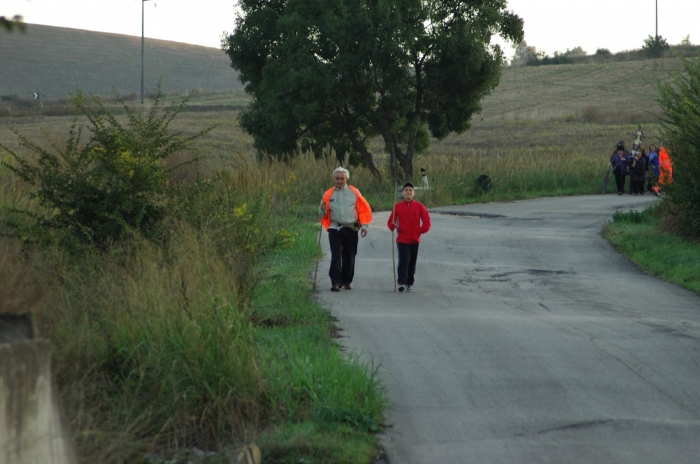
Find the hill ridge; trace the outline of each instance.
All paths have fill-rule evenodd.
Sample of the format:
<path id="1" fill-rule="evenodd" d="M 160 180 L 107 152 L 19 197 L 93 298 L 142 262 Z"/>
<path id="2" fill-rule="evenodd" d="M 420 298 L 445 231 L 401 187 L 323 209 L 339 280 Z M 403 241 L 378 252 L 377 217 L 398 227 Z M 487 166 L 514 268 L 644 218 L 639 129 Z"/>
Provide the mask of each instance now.
<path id="1" fill-rule="evenodd" d="M 141 37 L 69 28 L 28 24 L 26 33 L 13 32 L 0 34 L 0 96 L 11 95 L 25 98 L 36 92 L 48 98 L 64 98 L 79 89 L 87 93 L 110 95 L 115 90 L 123 95 L 140 91 L 141 61 Z M 145 38 L 145 93 L 154 93 L 161 75 L 163 80 L 162 87 L 165 93 L 177 93 L 197 89 L 216 91 L 236 90 L 242 87 L 228 57 L 220 49 L 156 39 Z"/>

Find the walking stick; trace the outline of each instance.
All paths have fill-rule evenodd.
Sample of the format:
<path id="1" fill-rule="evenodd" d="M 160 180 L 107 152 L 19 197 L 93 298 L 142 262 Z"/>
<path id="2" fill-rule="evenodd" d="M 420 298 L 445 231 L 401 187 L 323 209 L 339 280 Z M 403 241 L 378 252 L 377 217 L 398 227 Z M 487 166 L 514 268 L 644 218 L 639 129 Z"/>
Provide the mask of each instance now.
<path id="1" fill-rule="evenodd" d="M 318 238 L 317 249 L 317 253 L 315 269 L 314 277 L 313 290 L 315 290 L 317 286 L 317 276 L 318 268 L 321 252 L 321 238 L 323 229 L 323 225 L 321 225 L 319 232 Z"/>
<path id="2" fill-rule="evenodd" d="M 394 292 L 397 292 L 397 279 L 396 270 L 395 251 L 394 234 L 394 230 L 392 230 L 391 241 L 392 257 L 392 261 L 394 281 Z M 393 186 L 392 199 L 393 206 L 392 211 L 392 215 L 391 217 L 395 223 L 396 194 L 397 186 L 395 182 Z"/>

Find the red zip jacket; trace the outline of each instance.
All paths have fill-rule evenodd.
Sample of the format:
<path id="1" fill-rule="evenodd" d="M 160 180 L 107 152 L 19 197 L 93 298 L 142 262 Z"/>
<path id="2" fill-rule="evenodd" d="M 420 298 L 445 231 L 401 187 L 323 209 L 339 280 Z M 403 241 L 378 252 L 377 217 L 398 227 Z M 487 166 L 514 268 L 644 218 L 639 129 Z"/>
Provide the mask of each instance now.
<path id="1" fill-rule="evenodd" d="M 397 243 L 411 244 L 420 243 L 420 236 L 428 232 L 431 227 L 431 221 L 427 210 L 423 204 L 415 200 L 407 203 L 405 200 L 395 205 L 395 212 L 390 215 L 387 225 L 391 231 L 398 229 L 398 236 L 396 240 Z"/>

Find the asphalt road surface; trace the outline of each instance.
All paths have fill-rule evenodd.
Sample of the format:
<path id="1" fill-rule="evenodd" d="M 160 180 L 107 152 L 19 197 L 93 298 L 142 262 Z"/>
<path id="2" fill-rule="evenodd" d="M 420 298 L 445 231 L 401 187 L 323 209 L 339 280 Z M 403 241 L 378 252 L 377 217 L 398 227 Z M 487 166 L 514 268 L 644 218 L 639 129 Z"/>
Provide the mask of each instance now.
<path id="1" fill-rule="evenodd" d="M 378 366 L 391 401 L 383 443 L 387 461 L 393 464 L 434 463 L 700 463 L 700 296 L 649 276 L 619 254 L 599 235 L 603 225 L 617 209 L 625 211 L 654 201 L 653 197 L 601 195 L 447 207 L 431 210 L 434 228 L 422 238 L 413 293 L 394 293 L 391 233 L 386 227 L 388 213 L 376 213 L 368 236 L 360 241 L 353 291 L 329 292 L 328 255 L 319 266 L 320 299 L 339 319 L 344 344 Z M 328 242 L 324 236 L 324 251 L 328 254 Z"/>

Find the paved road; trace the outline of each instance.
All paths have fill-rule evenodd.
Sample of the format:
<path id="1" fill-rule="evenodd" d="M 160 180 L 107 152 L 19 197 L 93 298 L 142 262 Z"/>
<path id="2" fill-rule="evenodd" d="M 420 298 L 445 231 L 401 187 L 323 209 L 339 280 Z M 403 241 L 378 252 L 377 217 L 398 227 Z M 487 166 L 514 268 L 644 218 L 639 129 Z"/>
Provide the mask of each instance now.
<path id="1" fill-rule="evenodd" d="M 390 233 L 386 228 L 387 213 L 377 213 L 368 237 L 360 241 L 354 290 L 330 293 L 326 258 L 319 270 L 320 298 L 338 316 L 344 335 L 343 343 L 377 363 L 393 404 L 387 419 L 389 426 L 383 442 L 391 464 L 432 463 L 700 463 L 700 296 L 646 275 L 618 253 L 600 236 L 601 226 L 617 210 L 629 210 L 654 200 L 650 197 L 603 195 L 439 208 L 433 215 L 433 230 L 423 238 L 419 255 L 415 293 L 394 293 Z"/>

